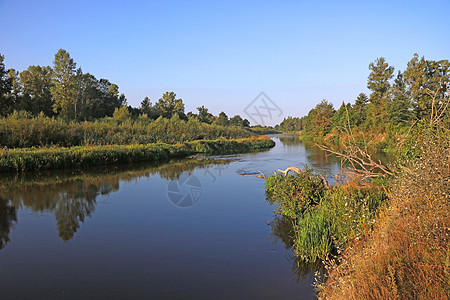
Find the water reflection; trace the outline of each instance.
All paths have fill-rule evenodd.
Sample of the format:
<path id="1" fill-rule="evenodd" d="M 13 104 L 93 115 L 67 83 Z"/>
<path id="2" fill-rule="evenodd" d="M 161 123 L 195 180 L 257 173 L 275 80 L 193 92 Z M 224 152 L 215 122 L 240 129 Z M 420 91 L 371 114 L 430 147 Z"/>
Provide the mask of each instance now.
<path id="1" fill-rule="evenodd" d="M 273 219 L 270 223 L 271 227 L 271 235 L 274 242 L 281 241 L 286 249 L 292 249 L 295 240 L 294 238 L 293 221 L 279 214 L 276 214 Z M 312 274 L 316 274 L 316 276 L 320 276 L 325 273 L 325 268 L 323 264 L 319 261 L 313 263 L 309 262 L 306 262 L 293 254 L 288 258 L 292 265 L 292 269 L 293 273 L 297 275 L 297 282 L 300 282 L 302 280 L 311 278 Z"/>
<path id="2" fill-rule="evenodd" d="M 0 249 L 4 247 L 9 240 L 9 234 L 12 224 L 17 221 L 16 208 L 23 206 L 35 212 L 54 214 L 59 237 L 65 241 L 72 239 L 82 223 L 93 214 L 96 206 L 96 198 L 100 195 L 106 195 L 119 190 L 120 182 L 129 182 L 141 177 L 149 177 L 156 174 L 167 180 L 176 180 L 183 174 L 190 175 L 196 168 L 203 168 L 207 169 L 214 165 L 228 164 L 235 159 L 191 159 L 179 161 L 174 161 L 168 164 L 156 165 L 138 165 L 106 166 L 80 170 L 18 174 L 14 176 L 2 176 L 0 186 Z"/>
<path id="3" fill-rule="evenodd" d="M 17 222 L 17 214 L 16 209 L 12 202 L 1 197 L 0 198 L 0 249 L 4 248 L 9 241 L 9 236 L 10 230 L 13 225 L 13 223 Z"/>

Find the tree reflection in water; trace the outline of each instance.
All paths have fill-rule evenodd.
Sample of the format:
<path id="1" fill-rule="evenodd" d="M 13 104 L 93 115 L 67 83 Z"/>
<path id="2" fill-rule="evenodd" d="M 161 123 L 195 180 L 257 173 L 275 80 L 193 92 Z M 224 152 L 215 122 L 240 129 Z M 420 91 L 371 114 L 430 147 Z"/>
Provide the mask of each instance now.
<path id="1" fill-rule="evenodd" d="M 9 233 L 13 222 L 17 222 L 16 209 L 24 206 L 35 212 L 53 213 L 55 217 L 59 236 L 65 241 L 72 239 L 82 223 L 93 214 L 96 206 L 96 198 L 100 195 L 107 195 L 118 190 L 120 182 L 129 182 L 141 177 L 149 177 L 157 173 L 163 178 L 169 180 L 176 180 L 186 171 L 189 175 L 197 168 L 206 168 L 219 164 L 227 164 L 236 159 L 188 159 L 165 164 L 150 164 L 106 166 L 80 170 L 60 171 L 20 174 L 12 176 L 3 175 L 0 181 L 0 249 L 4 247 L 9 240 Z"/>
<path id="2" fill-rule="evenodd" d="M 9 236 L 10 230 L 14 222 L 17 222 L 17 216 L 16 209 L 12 202 L 0 196 L 0 249 L 4 248 L 9 241 Z"/>

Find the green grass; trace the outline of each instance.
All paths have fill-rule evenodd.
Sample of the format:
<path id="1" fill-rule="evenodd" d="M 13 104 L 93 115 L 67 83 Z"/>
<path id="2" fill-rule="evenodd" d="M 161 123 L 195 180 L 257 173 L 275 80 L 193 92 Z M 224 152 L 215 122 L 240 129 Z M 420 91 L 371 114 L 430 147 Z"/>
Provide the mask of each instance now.
<path id="1" fill-rule="evenodd" d="M 130 163 L 144 161 L 163 161 L 171 158 L 184 157 L 197 153 L 213 154 L 245 152 L 273 147 L 276 144 L 266 136 L 236 139 L 201 140 L 181 143 L 172 145 L 162 143 L 123 145 L 77 146 L 71 147 L 34 148 L 6 149 L 0 150 L 0 172 L 24 171 L 80 167 L 119 163 Z"/>
<path id="2" fill-rule="evenodd" d="M 0 147 L 9 148 L 20 148 L 62 146 L 66 147 L 92 145 L 120 145 L 162 143 L 172 144 L 182 142 L 207 139 L 212 140 L 221 138 L 232 139 L 248 137 L 255 135 L 250 130 L 234 126 L 224 126 L 202 123 L 196 119 L 182 120 L 176 115 L 169 119 L 160 117 L 156 120 L 129 120 L 120 122 L 112 118 L 106 118 L 92 122 L 69 122 L 59 119 L 51 118 L 41 115 L 32 118 L 22 113 L 16 112 L 7 117 L 0 119 Z"/>
<path id="3" fill-rule="evenodd" d="M 277 205 L 277 210 L 286 218 L 290 219 L 293 224 L 293 239 L 292 247 L 297 256 L 304 261 L 311 262 L 318 260 L 324 260 L 332 254 L 339 254 L 345 249 L 349 241 L 364 235 L 372 229 L 380 207 L 387 198 L 385 191 L 373 184 L 368 184 L 364 186 L 357 186 L 353 183 L 344 184 L 326 187 L 321 177 L 306 167 L 300 174 L 284 176 L 280 174 L 270 176 L 266 181 L 266 194 L 270 203 Z"/>

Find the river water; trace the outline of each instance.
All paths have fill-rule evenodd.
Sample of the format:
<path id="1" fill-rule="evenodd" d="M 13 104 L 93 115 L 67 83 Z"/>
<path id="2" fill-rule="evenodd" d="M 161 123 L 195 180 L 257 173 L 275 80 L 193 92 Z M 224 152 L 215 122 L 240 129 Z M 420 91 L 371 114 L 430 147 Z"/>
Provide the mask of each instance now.
<path id="1" fill-rule="evenodd" d="M 314 267 L 297 265 L 282 225 L 274 214 L 273 207 L 266 201 L 264 180 L 255 176 L 260 172 L 268 175 L 279 169 L 307 164 L 316 169 L 332 174 L 337 172 L 339 163 L 311 144 L 303 143 L 295 136 L 273 135 L 276 146 L 268 151 L 239 155 L 191 158 L 159 165 L 149 164 L 110 166 L 89 169 L 46 172 L 21 175 L 3 175 L 0 179 L 0 299 L 263 299 L 314 299 L 313 277 Z"/>

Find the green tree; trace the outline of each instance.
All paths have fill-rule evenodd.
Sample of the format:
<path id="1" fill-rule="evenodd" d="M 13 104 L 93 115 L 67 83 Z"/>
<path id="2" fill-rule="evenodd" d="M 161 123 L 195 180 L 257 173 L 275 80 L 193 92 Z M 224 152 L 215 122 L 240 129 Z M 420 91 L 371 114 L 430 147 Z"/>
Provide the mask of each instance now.
<path id="1" fill-rule="evenodd" d="M 385 58 L 381 57 L 374 62 L 370 63 L 369 68 L 371 71 L 368 77 L 368 81 L 367 86 L 372 92 L 369 98 L 370 103 L 368 107 L 368 117 L 370 124 L 373 128 L 384 129 L 384 128 L 388 121 L 388 105 L 390 96 L 389 94 L 391 85 L 389 81 L 393 76 L 394 68 L 386 62 Z"/>
<path id="2" fill-rule="evenodd" d="M 399 71 L 397 76 L 392 87 L 392 93 L 393 97 L 388 109 L 390 123 L 394 125 L 407 125 L 413 118 L 413 112 L 411 109 L 412 104 L 406 92 L 406 85 L 403 78 L 403 74 Z"/>
<path id="3" fill-rule="evenodd" d="M 129 119 L 130 119 L 131 114 L 130 113 L 127 106 L 126 107 L 125 105 L 120 108 L 116 108 L 114 112 L 113 117 L 117 120 L 121 122 L 123 122 Z"/>
<path id="4" fill-rule="evenodd" d="M 9 95 L 10 99 L 10 102 L 14 110 L 30 110 L 29 108 L 30 104 L 26 103 L 26 99 L 23 94 L 23 87 L 19 76 L 19 72 L 12 68 L 8 70 L 7 78 L 8 77 L 11 83 L 11 90 Z"/>
<path id="5" fill-rule="evenodd" d="M 236 126 L 243 127 L 244 127 L 244 121 L 240 115 L 237 115 L 233 116 L 233 117 L 229 119 L 229 124 Z"/>
<path id="6" fill-rule="evenodd" d="M 216 121 L 216 123 L 217 125 L 226 126 L 229 124 L 228 116 L 223 112 L 221 112 L 218 117 Z"/>
<path id="7" fill-rule="evenodd" d="M 355 103 L 352 109 L 353 111 L 355 125 L 359 126 L 359 125 L 363 124 L 366 120 L 367 108 L 368 100 L 369 102 L 367 95 L 364 93 L 360 93 L 356 99 L 355 98 Z"/>
<path id="8" fill-rule="evenodd" d="M 195 108 L 198 110 L 198 119 L 202 122 L 209 124 L 213 123 L 212 122 L 214 117 L 213 116 L 211 113 L 209 113 L 207 108 L 203 106 Z"/>
<path id="9" fill-rule="evenodd" d="M 77 94 L 75 80 L 76 64 L 67 51 L 61 48 L 55 55 L 53 63 L 53 77 L 51 91 L 53 97 L 55 101 L 54 110 L 55 112 L 59 112 L 60 116 L 67 119 L 77 119 Z"/>
<path id="10" fill-rule="evenodd" d="M 143 101 L 142 101 L 139 109 L 141 114 L 146 114 L 149 118 L 153 119 L 157 119 L 159 116 L 159 115 L 156 108 L 153 106 L 149 98 L 147 97 L 145 97 Z"/>
<path id="11" fill-rule="evenodd" d="M 324 99 L 310 112 L 311 116 L 310 131 L 313 136 L 319 136 L 319 137 L 323 136 L 329 132 L 331 128 L 331 119 L 334 115 L 335 111 L 332 104 Z"/>
<path id="12" fill-rule="evenodd" d="M 352 107 L 350 103 L 345 104 L 343 101 L 340 107 L 333 115 L 331 119 L 331 122 L 333 126 L 337 126 L 341 130 L 348 127 L 349 120 L 350 122 L 350 126 L 354 126 L 355 124 L 355 120 L 354 113 Z"/>
<path id="13" fill-rule="evenodd" d="M 418 54 L 414 54 L 414 57 L 407 63 L 407 68 L 404 72 L 404 79 L 407 86 L 407 91 L 408 95 L 412 100 L 412 104 L 417 118 L 420 119 L 427 118 L 431 115 L 433 97 L 436 97 L 434 101 L 439 102 L 443 100 L 445 96 L 446 90 L 450 83 L 450 64 L 448 60 L 432 61 L 434 60 L 426 60 L 423 56 L 419 59 Z"/>
<path id="14" fill-rule="evenodd" d="M 140 108 L 143 113 L 148 113 L 149 110 L 151 106 L 151 102 L 149 98 L 147 97 L 145 97 L 143 101 L 142 100 Z"/>
<path id="15" fill-rule="evenodd" d="M 31 66 L 26 70 L 22 71 L 20 74 L 20 80 L 23 86 L 23 98 L 21 108 L 29 111 L 35 115 L 37 115 L 41 112 L 48 116 L 52 115 L 54 102 L 51 94 L 52 82 L 52 72 L 51 67 L 47 66 L 43 67 L 39 66 Z"/>
<path id="16" fill-rule="evenodd" d="M 12 79 L 8 76 L 8 72 L 5 67 L 4 62 L 4 56 L 0 54 L 0 115 L 4 116 L 8 114 L 12 111 L 14 104 L 13 99 L 10 94 L 11 93 L 12 85 Z"/>
<path id="17" fill-rule="evenodd" d="M 156 105 L 158 110 L 162 116 L 166 118 L 170 118 L 175 113 L 179 115 L 179 117 L 184 117 L 184 105 L 182 99 L 176 99 L 176 94 L 173 92 L 165 92 Z"/>
<path id="18" fill-rule="evenodd" d="M 301 119 L 297 117 L 293 117 L 289 116 L 288 117 L 283 119 L 283 120 L 276 129 L 280 130 L 284 132 L 291 132 L 300 131 L 303 129 L 301 121 Z"/>

